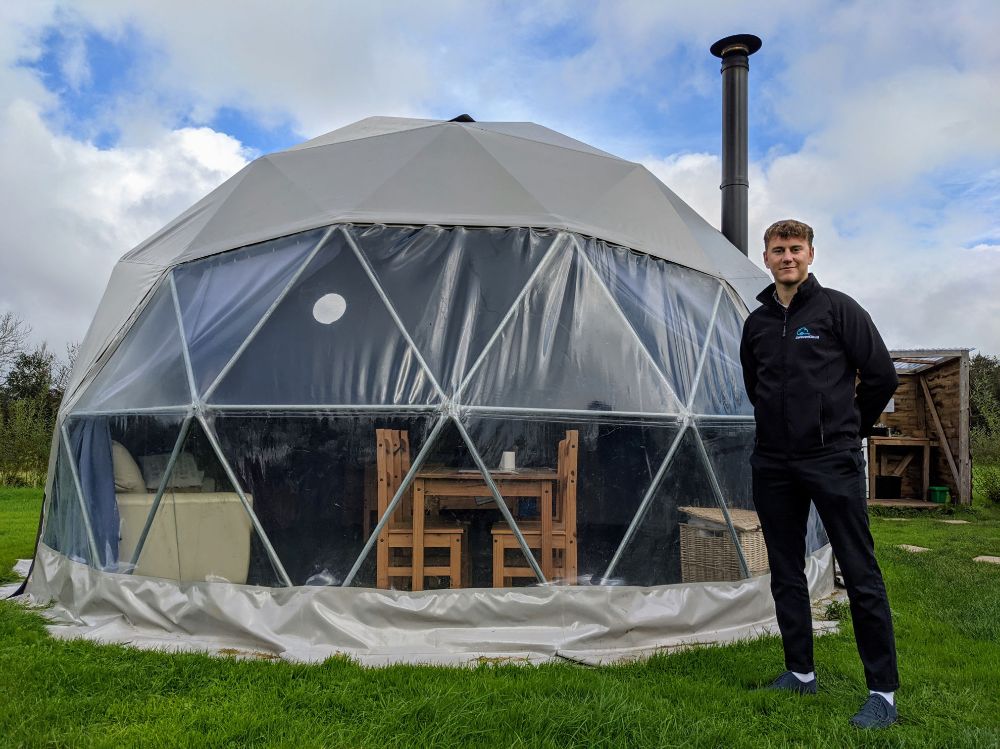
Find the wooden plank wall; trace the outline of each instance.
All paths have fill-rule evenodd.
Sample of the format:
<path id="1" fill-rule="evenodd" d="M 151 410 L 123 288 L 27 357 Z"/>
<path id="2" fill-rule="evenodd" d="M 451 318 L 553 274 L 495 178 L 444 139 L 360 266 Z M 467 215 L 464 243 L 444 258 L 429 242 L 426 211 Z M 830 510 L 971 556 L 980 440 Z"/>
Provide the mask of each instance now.
<path id="1" fill-rule="evenodd" d="M 913 437 L 927 437 L 928 420 L 924 406 L 924 397 L 916 376 L 903 374 L 899 376 L 900 383 L 893 397 L 895 408 L 894 413 L 883 413 L 879 420 L 904 436 Z"/>
<path id="2" fill-rule="evenodd" d="M 961 427 L 962 421 L 961 360 L 956 358 L 922 373 L 933 397 L 956 462 L 961 464 Z M 882 414 L 880 421 L 905 436 L 928 438 L 937 441 L 938 437 L 918 379 L 918 375 L 901 374 L 899 387 L 894 395 L 895 412 Z M 931 485 L 947 486 L 954 501 L 963 495 L 959 487 L 954 481 L 946 458 L 942 450 L 933 450 L 932 454 Z M 919 497 L 921 489 L 921 468 L 919 460 L 913 460 L 903 476 L 902 497 Z"/>
<path id="3" fill-rule="evenodd" d="M 955 359 L 923 373 L 934 401 L 956 463 L 959 463 L 960 449 L 960 359 Z M 954 480 L 943 450 L 937 450 L 932 452 L 931 481 L 932 485 L 948 486 L 952 497 L 957 500 L 960 495 L 959 486 Z M 933 426 L 933 421 L 928 413 L 929 436 L 933 439 L 937 439 L 937 433 Z"/>

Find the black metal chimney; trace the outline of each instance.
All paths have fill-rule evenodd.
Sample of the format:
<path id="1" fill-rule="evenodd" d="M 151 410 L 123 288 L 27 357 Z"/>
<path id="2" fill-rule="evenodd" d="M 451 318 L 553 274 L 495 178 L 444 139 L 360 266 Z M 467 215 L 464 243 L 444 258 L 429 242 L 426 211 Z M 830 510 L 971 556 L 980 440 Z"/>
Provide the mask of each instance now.
<path id="1" fill-rule="evenodd" d="M 739 34 L 720 39 L 709 48 L 712 54 L 722 59 L 721 69 L 723 93 L 722 120 L 722 200 L 721 230 L 725 237 L 747 256 L 748 252 L 748 129 L 747 102 L 749 57 L 762 47 L 762 39 L 750 34 Z"/>

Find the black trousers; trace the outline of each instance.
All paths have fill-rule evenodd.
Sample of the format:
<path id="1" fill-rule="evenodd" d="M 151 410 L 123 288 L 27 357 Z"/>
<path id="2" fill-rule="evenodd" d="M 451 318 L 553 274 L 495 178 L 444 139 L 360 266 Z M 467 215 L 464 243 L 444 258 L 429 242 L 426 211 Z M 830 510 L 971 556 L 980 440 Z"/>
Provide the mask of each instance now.
<path id="1" fill-rule="evenodd" d="M 884 582 L 874 554 L 874 545 L 869 527 L 865 495 L 863 459 L 859 448 L 814 458 L 790 460 L 754 455 L 751 459 L 753 470 L 753 498 L 760 520 L 770 562 L 771 588 L 783 641 L 786 669 L 806 674 L 814 670 L 811 610 L 805 571 L 805 537 L 811 499 L 815 505 L 828 535 L 847 588 L 858 651 L 864 667 L 868 688 L 877 691 L 895 691 L 899 685 L 893 628 Z"/>

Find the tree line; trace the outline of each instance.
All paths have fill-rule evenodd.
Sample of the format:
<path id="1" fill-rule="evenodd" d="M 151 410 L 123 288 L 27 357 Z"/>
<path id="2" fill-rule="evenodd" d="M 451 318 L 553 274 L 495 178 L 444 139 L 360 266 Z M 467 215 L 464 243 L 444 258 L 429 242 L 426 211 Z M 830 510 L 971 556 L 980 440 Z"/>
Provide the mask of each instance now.
<path id="1" fill-rule="evenodd" d="M 68 345 L 64 356 L 58 356 L 43 343 L 32 347 L 29 343 L 31 336 L 31 326 L 9 311 L 0 316 L 0 485 L 27 486 L 43 486 L 47 472 L 50 448 L 58 411 L 78 349 L 78 344 Z"/>

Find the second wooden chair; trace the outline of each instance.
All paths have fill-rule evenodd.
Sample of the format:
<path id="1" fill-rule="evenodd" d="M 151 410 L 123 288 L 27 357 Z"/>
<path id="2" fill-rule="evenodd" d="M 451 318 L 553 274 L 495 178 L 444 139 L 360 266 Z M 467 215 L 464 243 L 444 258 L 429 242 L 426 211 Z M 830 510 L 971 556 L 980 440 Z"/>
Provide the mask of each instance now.
<path id="1" fill-rule="evenodd" d="M 577 577 L 577 528 L 576 517 L 577 481 L 579 438 L 578 430 L 568 430 L 558 445 L 557 472 L 557 488 L 553 507 L 551 568 L 555 577 L 574 585 Z M 527 563 L 517 539 L 509 525 L 505 521 L 494 525 L 492 530 L 493 544 L 493 587 L 509 587 L 515 578 L 535 578 L 535 573 Z M 519 521 L 518 526 L 528 546 L 533 552 L 542 548 L 542 525 L 540 521 Z M 517 549 L 516 559 L 508 562 L 509 552 Z"/>

